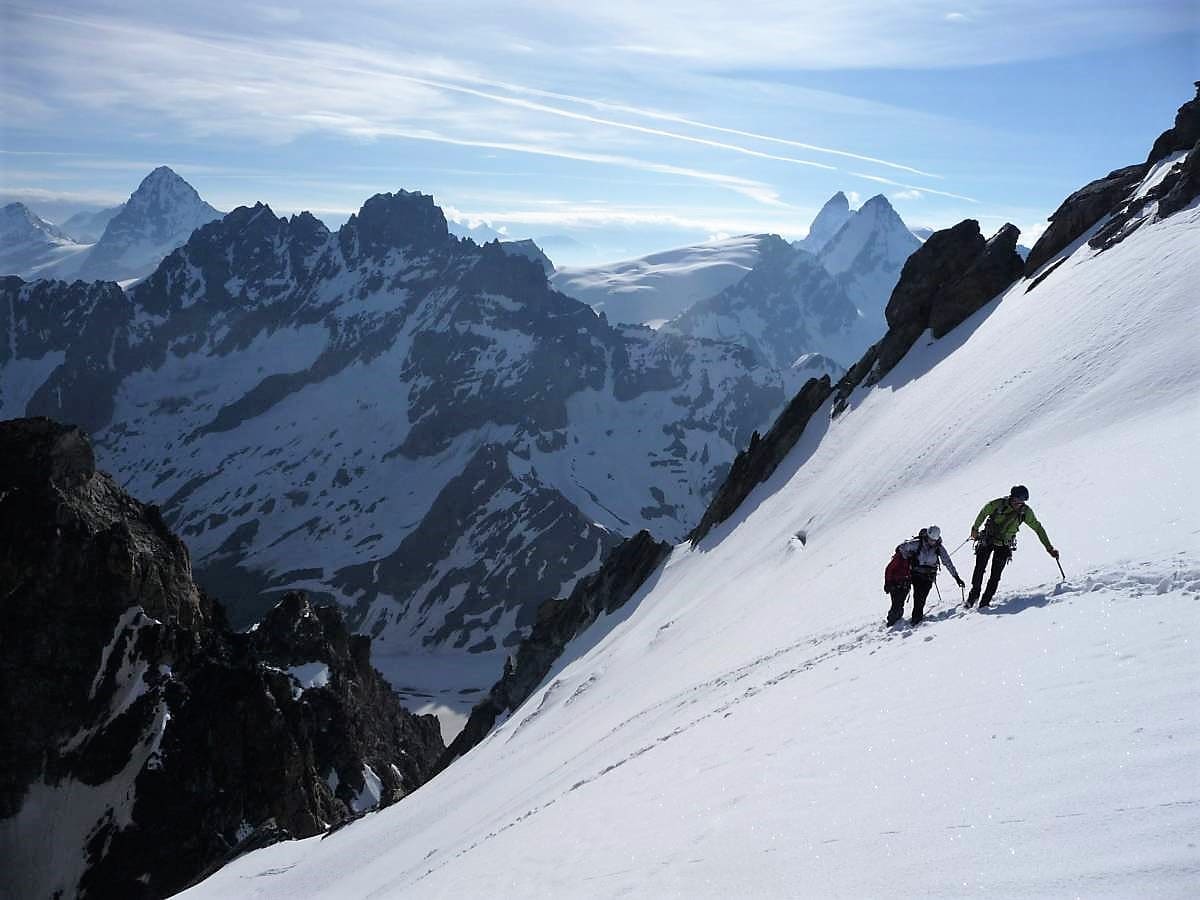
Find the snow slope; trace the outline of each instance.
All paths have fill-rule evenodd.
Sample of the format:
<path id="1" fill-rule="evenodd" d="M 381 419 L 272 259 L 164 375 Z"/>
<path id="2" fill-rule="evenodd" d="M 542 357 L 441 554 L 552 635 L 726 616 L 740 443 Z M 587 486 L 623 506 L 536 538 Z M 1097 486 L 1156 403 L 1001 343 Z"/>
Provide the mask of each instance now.
<path id="1" fill-rule="evenodd" d="M 27 278 L 36 277 L 43 270 L 64 264 L 88 251 L 89 245 L 77 243 L 71 236 L 42 219 L 22 203 L 12 203 L 0 208 L 0 274 L 16 274 Z"/>
<path id="2" fill-rule="evenodd" d="M 1072 256 L 1033 289 L 1023 279 L 939 342 L 922 340 L 876 387 L 853 394 L 851 408 L 833 422 L 823 409 L 771 479 L 696 547 L 680 546 L 632 602 L 579 637 L 539 690 L 480 746 L 401 804 L 315 841 L 281 844 L 239 859 L 184 897 L 576 896 L 1193 896 L 1200 881 L 1200 653 L 1200 528 L 1196 516 L 1200 312 L 1193 287 L 1200 279 L 1200 205 L 1172 217 L 1143 227 L 1102 254 L 1077 241 Z M 893 544 L 933 521 L 944 527 L 950 549 L 963 538 L 979 506 L 1017 482 L 1030 486 L 1033 506 L 1062 554 L 1067 583 L 1027 531 L 990 611 L 962 613 L 948 577 L 919 628 L 882 629 L 881 571 Z"/>
<path id="3" fill-rule="evenodd" d="M 550 279 L 555 289 L 586 303 L 607 316 L 610 322 L 658 324 L 679 314 L 697 301 L 713 296 L 738 281 L 758 263 L 767 235 L 745 235 L 666 251 L 631 260 L 591 267 L 561 267 Z"/>

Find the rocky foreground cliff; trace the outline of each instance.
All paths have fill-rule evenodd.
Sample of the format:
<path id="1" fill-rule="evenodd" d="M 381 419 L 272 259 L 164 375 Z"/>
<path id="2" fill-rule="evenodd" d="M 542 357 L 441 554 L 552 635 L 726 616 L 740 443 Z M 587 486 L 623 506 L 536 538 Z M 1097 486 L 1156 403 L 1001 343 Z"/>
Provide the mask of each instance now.
<path id="1" fill-rule="evenodd" d="M 194 584 L 187 547 L 166 526 L 157 508 L 133 500 L 106 474 L 96 470 L 91 446 L 82 431 L 44 419 L 0 421 L 0 761 L 0 895 L 27 898 L 59 896 L 149 898 L 172 894 L 243 850 L 282 838 L 310 836 L 405 795 L 427 779 L 443 747 L 435 718 L 408 714 L 370 663 L 370 637 L 349 634 L 335 608 L 315 608 L 302 593 L 287 594 L 251 632 L 239 634 L 227 628 L 222 607 Z"/>

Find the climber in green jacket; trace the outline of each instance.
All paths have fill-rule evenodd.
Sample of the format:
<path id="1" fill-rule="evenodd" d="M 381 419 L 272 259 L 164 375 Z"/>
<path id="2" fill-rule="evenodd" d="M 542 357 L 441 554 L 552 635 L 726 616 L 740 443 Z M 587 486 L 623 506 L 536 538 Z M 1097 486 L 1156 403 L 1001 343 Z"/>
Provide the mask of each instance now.
<path id="1" fill-rule="evenodd" d="M 976 541 L 976 561 L 972 578 L 972 586 L 964 604 L 969 608 L 978 600 L 981 608 L 988 606 L 995 593 L 1003 570 L 1015 550 L 1016 534 L 1021 524 L 1026 524 L 1034 531 L 1049 554 L 1057 560 L 1059 553 L 1052 545 L 1043 527 L 1026 504 L 1029 497 L 1028 489 L 1022 485 L 1012 487 L 1009 496 L 990 501 L 983 506 L 971 528 L 970 539 Z M 991 558 L 991 570 L 987 584 L 980 600 L 980 591 L 984 572 Z M 981 533 L 980 526 L 986 518 L 987 522 Z"/>

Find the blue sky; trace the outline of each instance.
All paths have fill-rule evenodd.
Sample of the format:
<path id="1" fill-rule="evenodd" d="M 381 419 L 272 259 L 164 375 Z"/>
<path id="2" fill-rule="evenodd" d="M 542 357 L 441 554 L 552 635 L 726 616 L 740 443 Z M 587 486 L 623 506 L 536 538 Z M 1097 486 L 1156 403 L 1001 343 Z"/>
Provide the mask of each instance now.
<path id="1" fill-rule="evenodd" d="M 53 222 L 78 209 L 119 203 L 154 165 L 169 164 L 220 209 L 266 200 L 281 215 L 309 208 L 335 227 L 373 193 L 404 188 L 432 193 L 450 216 L 489 222 L 513 237 L 569 236 L 577 245 L 556 244 L 556 262 L 579 263 L 626 257 L 724 234 L 771 231 L 799 238 L 823 201 L 840 188 L 859 201 L 884 192 L 909 224 L 944 227 L 971 216 L 989 232 L 1011 220 L 1030 242 L 1066 194 L 1114 168 L 1141 160 L 1200 77 L 1200 5 L 1191 0 L 1133 3 L 1024 0 L 1012 3 L 851 0 L 842 3 L 673 1 L 578 4 L 539 2 L 388 3 L 378 0 L 280 5 L 225 2 L 153 4 L 113 0 L 35 6 L 0 0 L 0 200 L 21 199 Z"/>

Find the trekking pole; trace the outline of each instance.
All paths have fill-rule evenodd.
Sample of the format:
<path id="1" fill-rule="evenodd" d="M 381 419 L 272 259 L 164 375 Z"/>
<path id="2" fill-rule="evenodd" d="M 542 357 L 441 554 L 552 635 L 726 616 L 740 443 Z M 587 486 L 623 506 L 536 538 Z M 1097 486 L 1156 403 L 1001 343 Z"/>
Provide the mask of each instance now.
<path id="1" fill-rule="evenodd" d="M 940 593 L 940 589 L 937 584 L 936 578 L 933 583 L 935 589 L 938 595 L 938 601 L 940 605 L 943 601 L 942 600 L 942 596 Z"/>
<path id="2" fill-rule="evenodd" d="M 1064 572 L 1062 568 L 1060 560 L 1055 556 L 1056 563 L 1060 570 L 1060 574 L 1064 583 L 1067 580 Z"/>

